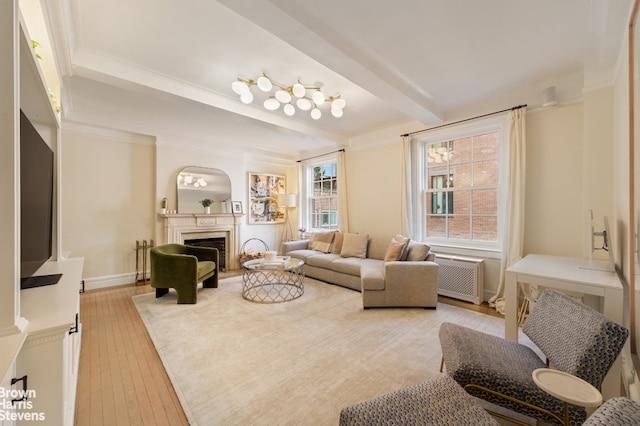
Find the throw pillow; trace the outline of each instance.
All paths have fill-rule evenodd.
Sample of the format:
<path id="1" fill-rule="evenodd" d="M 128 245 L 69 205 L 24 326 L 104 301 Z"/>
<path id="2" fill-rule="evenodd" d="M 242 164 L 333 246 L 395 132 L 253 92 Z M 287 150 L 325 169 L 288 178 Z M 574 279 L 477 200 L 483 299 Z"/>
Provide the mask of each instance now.
<path id="1" fill-rule="evenodd" d="M 361 234 L 345 233 L 344 235 L 342 249 L 340 253 L 341 257 L 349 257 L 366 258 L 369 235 L 367 234 Z"/>
<path id="2" fill-rule="evenodd" d="M 408 251 L 406 261 L 424 261 L 429 253 L 431 247 L 426 244 L 421 243 L 411 240 L 408 247 Z"/>
<path id="3" fill-rule="evenodd" d="M 329 232 L 315 232 L 311 235 L 309 243 L 309 248 L 313 250 L 320 251 L 324 253 L 329 253 L 335 232 L 334 230 Z"/>
<path id="4" fill-rule="evenodd" d="M 411 239 L 401 234 L 397 234 L 396 236 L 392 238 L 392 242 L 401 243 L 405 244 L 404 245 L 402 252 L 401 251 L 399 258 L 396 260 L 406 260 L 406 257 L 408 253 L 408 249 Z"/>
<path id="5" fill-rule="evenodd" d="M 344 236 L 344 233 L 339 232 L 335 232 L 331 253 L 336 254 L 340 254 L 342 249 Z"/>
<path id="6" fill-rule="evenodd" d="M 387 249 L 384 259 L 385 262 L 390 261 L 396 261 L 400 259 L 407 245 L 408 242 L 396 241 L 394 237 L 391 241 Z"/>
<path id="7" fill-rule="evenodd" d="M 313 250 L 315 247 L 317 235 L 317 233 L 311 233 L 308 244 L 308 249 Z"/>

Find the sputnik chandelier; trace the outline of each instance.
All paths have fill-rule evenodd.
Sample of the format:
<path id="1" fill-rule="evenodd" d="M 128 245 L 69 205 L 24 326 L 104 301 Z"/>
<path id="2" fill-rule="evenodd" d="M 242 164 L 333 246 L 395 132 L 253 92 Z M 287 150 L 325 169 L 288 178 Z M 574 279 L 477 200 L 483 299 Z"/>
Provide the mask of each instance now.
<path id="1" fill-rule="evenodd" d="M 331 114 L 338 118 L 343 116 L 343 112 L 346 102 L 338 95 L 327 97 L 321 92 L 321 87 L 304 85 L 299 81 L 291 85 L 285 86 L 274 82 L 264 74 L 255 80 L 238 77 L 232 84 L 232 89 L 236 94 L 240 95 L 240 100 L 247 105 L 254 101 L 254 96 L 251 90 L 251 86 L 256 86 L 263 92 L 268 93 L 268 98 L 264 101 L 263 105 L 267 110 L 274 111 L 278 109 L 282 103 L 284 113 L 289 116 L 293 116 L 296 112 L 296 107 L 302 111 L 309 111 L 312 118 L 316 120 L 321 119 L 322 113 L 319 107 L 324 104 L 331 103 Z"/>

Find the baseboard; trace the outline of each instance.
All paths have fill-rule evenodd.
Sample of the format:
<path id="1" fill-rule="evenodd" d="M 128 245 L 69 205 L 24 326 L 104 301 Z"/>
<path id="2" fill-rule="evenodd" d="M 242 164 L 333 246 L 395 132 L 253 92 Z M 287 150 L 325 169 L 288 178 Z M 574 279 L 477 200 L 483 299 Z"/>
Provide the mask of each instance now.
<path id="1" fill-rule="evenodd" d="M 107 276 L 87 278 L 84 279 L 85 287 L 85 291 L 118 286 L 129 284 L 133 284 L 135 282 L 136 274 L 134 273 L 125 273 L 127 274 L 122 274 Z"/>
<path id="2" fill-rule="evenodd" d="M 128 273 L 115 275 L 87 278 L 83 278 L 85 291 L 125 285 L 130 285 L 135 283 L 136 277 L 136 273 Z M 221 278 L 232 276 L 241 275 L 238 273 L 240 269 L 236 270 L 227 270 L 227 272 L 221 272 Z M 149 281 L 150 273 L 148 270 L 146 276 Z"/>

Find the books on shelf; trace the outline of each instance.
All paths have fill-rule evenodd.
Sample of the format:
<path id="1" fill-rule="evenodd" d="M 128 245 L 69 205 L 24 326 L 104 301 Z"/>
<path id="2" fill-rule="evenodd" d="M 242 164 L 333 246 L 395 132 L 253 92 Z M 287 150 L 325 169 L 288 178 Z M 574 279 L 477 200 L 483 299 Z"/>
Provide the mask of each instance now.
<path id="1" fill-rule="evenodd" d="M 269 260 L 263 259 L 260 264 L 261 267 L 267 269 L 274 269 L 285 268 L 289 266 L 290 260 L 290 256 L 277 256 L 274 258 Z"/>

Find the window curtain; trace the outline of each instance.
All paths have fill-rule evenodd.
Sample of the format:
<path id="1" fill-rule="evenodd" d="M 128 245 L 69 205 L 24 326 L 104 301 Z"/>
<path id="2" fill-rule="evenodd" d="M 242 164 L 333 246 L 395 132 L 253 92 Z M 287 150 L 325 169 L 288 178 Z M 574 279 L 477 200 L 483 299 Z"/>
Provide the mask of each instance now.
<path id="1" fill-rule="evenodd" d="M 413 214 L 414 210 L 412 205 L 413 201 L 412 172 L 412 154 L 411 143 L 412 139 L 408 136 L 403 136 L 402 139 L 401 190 L 401 198 L 400 202 L 401 212 L 401 233 L 414 239 L 413 228 L 414 219 Z"/>
<path id="2" fill-rule="evenodd" d="M 349 222 L 348 203 L 346 166 L 345 153 L 344 151 L 339 151 L 336 156 L 337 164 L 338 200 L 338 214 L 339 216 L 338 221 L 340 230 L 345 233 L 349 231 Z"/>
<path id="3" fill-rule="evenodd" d="M 509 266 L 522 257 L 523 251 L 525 216 L 525 188 L 526 166 L 526 149 L 525 122 L 526 108 L 518 108 L 510 112 L 509 144 L 509 160 L 507 202 L 503 234 L 504 238 L 501 262 L 499 286 L 496 294 L 488 302 L 499 312 L 504 315 L 504 299 L 505 271 Z"/>
<path id="4" fill-rule="evenodd" d="M 299 161 L 297 164 L 298 193 L 297 206 L 298 204 L 297 215 L 297 225 L 296 229 L 299 229 L 304 226 L 304 227 L 308 226 L 306 222 L 309 216 L 308 209 L 309 202 L 308 201 L 308 192 L 307 188 L 308 186 L 307 181 L 305 175 L 306 166 L 303 162 Z"/>

